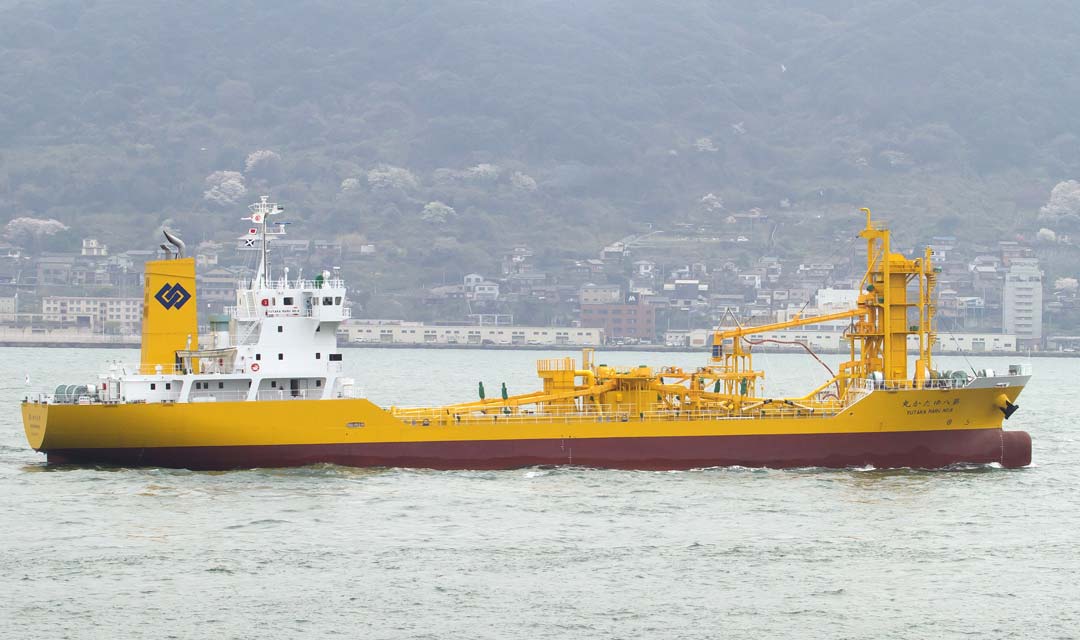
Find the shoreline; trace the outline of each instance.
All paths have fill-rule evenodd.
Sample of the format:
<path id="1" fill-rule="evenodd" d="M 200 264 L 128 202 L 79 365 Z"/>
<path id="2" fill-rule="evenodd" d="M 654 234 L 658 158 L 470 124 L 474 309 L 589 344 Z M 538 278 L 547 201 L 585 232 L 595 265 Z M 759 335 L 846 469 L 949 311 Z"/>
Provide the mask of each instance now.
<path id="1" fill-rule="evenodd" d="M 349 349 L 417 349 L 440 350 L 488 350 L 511 351 L 562 351 L 576 354 L 586 347 L 605 352 L 654 352 L 693 353 L 708 352 L 706 347 L 671 346 L 665 345 L 610 345 L 600 346 L 578 345 L 484 345 L 431 343 L 425 344 L 395 343 L 349 343 L 339 342 L 338 348 Z M 105 341 L 101 342 L 79 341 L 22 341 L 0 340 L 0 348 L 24 347 L 29 348 L 82 348 L 137 349 L 141 347 L 139 341 Z M 1080 352 L 1040 351 L 1027 352 L 1015 351 L 985 351 L 981 352 L 936 352 L 937 357 L 955 355 L 1004 357 L 1008 356 L 1027 357 L 1071 358 L 1080 357 Z M 770 348 L 755 351 L 756 354 L 798 354 L 807 352 L 800 348 Z M 827 350 L 815 350 L 814 353 L 832 355 L 845 354 L 848 350 L 831 349 Z"/>

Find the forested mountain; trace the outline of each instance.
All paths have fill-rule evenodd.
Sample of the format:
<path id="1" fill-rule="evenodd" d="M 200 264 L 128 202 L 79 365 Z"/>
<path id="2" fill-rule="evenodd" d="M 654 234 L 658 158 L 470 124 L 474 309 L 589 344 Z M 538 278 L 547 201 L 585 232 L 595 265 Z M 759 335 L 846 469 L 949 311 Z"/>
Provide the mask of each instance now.
<path id="1" fill-rule="evenodd" d="M 1037 214 L 1055 183 L 1080 176 L 1079 12 L 1072 2 L 881 0 L 658 2 L 555 0 L 420 2 L 252 1 L 0 0 L 0 224 L 16 217 L 53 218 L 119 246 L 138 246 L 164 221 L 197 240 L 235 236 L 237 211 L 263 191 L 288 205 L 316 237 L 360 233 L 424 268 L 483 268 L 509 242 L 525 240 L 542 252 L 589 250 L 638 223 L 719 217 L 749 209 L 835 215 L 866 205 L 916 221 L 900 231 L 910 239 L 950 231 L 980 237 L 1035 232 Z"/>

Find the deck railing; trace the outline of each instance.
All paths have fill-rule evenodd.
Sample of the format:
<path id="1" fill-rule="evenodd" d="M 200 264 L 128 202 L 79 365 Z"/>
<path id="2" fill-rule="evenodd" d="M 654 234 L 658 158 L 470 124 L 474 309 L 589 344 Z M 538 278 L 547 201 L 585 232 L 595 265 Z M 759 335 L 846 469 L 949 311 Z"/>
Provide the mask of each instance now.
<path id="1" fill-rule="evenodd" d="M 642 412 L 633 410 L 630 405 L 604 405 L 597 409 L 569 411 L 515 411 L 496 405 L 486 409 L 486 413 L 454 413 L 448 409 L 430 408 L 391 408 L 391 413 L 408 424 L 419 426 L 458 424 L 480 425 L 505 423 L 516 424 L 568 423 L 575 422 L 682 422 L 762 419 L 826 418 L 835 415 L 841 408 L 812 409 L 775 403 L 770 403 L 740 411 L 716 409 L 694 410 L 668 409 L 656 409 Z"/>
<path id="2" fill-rule="evenodd" d="M 913 380 L 876 380 L 865 378 L 853 379 L 849 381 L 849 388 L 857 391 L 890 390 L 914 390 L 937 389 L 959 389 L 968 386 L 970 378 L 945 378 L 925 380 L 919 383 Z"/>

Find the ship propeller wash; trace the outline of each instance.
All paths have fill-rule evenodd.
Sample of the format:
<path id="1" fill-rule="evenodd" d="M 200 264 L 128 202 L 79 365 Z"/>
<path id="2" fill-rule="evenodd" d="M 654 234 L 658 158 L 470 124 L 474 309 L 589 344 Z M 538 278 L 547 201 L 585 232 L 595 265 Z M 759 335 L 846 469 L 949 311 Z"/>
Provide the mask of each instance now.
<path id="1" fill-rule="evenodd" d="M 21 408 L 29 445 L 47 455 L 48 462 L 213 469 L 295 466 L 315 463 L 445 469 L 500 469 L 539 465 L 569 465 L 629 469 L 682 469 L 732 465 L 755 467 L 942 467 L 962 463 L 1026 466 L 1031 462 L 1031 440 L 1027 433 L 1002 429 L 1030 376 L 1027 365 L 1011 365 L 1007 372 L 949 373 L 933 368 L 935 271 L 930 250 L 914 260 L 891 250 L 889 230 L 876 224 L 864 208 L 867 266 L 856 306 L 847 311 L 768 325 L 716 330 L 708 362 L 697 369 L 598 366 L 587 348 L 579 363 L 570 357 L 538 361 L 540 390 L 439 407 L 383 408 L 353 393 L 354 381 L 344 375 L 335 330 L 349 316 L 344 282 L 326 271 L 309 280 L 271 277 L 267 246 L 285 227 L 269 223 L 282 209 L 265 198 L 250 207 L 250 228 L 240 245 L 260 252 L 256 277 L 239 285 L 227 322 L 211 320 L 208 337 L 198 335 L 194 260 L 183 256 L 183 243 L 170 235 L 166 259 L 146 263 L 141 360 L 132 366 L 112 365 L 91 384 L 59 384 L 54 393 L 25 398 Z M 848 318 L 849 355 L 833 376 L 802 397 L 776 398 L 758 394 L 764 373 L 754 368 L 752 333 Z M 908 335 L 918 335 L 918 355 L 912 360 L 907 353 Z"/>

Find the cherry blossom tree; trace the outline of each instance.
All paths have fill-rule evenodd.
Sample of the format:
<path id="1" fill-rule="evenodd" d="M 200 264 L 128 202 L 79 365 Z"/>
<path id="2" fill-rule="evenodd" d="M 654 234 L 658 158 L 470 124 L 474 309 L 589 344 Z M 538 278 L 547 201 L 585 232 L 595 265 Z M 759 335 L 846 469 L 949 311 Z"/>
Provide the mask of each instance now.
<path id="1" fill-rule="evenodd" d="M 1048 202 L 1040 210 L 1041 217 L 1053 219 L 1069 215 L 1080 215 L 1080 182 L 1073 180 L 1059 182 L 1053 187 Z"/>
<path id="2" fill-rule="evenodd" d="M 230 206 L 238 203 L 247 192 L 244 176 L 240 172 L 232 171 L 217 171 L 206 177 L 205 182 L 207 189 L 204 193 L 204 199 L 221 206 Z"/>
<path id="3" fill-rule="evenodd" d="M 438 224 L 442 224 L 446 222 L 456 214 L 454 208 L 439 201 L 433 201 L 425 205 L 421 213 L 421 219 L 427 222 L 432 222 Z"/>
<path id="4" fill-rule="evenodd" d="M 415 175 L 407 169 L 389 165 L 381 165 L 367 172 L 367 181 L 374 190 L 389 189 L 410 190 L 419 187 L 419 182 Z"/>
<path id="5" fill-rule="evenodd" d="M 511 183 L 516 188 L 525 191 L 535 191 L 538 186 L 536 180 L 530 176 L 522 172 L 518 171 L 513 173 L 511 177 Z"/>

